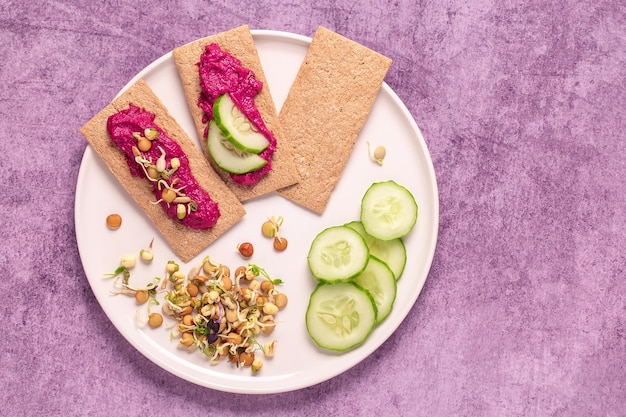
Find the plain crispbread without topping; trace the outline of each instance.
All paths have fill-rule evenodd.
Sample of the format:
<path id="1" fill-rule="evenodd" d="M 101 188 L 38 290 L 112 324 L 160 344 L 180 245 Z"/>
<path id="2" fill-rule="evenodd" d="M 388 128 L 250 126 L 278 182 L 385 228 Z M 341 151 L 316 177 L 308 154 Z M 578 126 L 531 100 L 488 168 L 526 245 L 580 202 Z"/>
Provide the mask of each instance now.
<path id="1" fill-rule="evenodd" d="M 281 188 L 297 183 L 300 179 L 298 170 L 294 163 L 289 142 L 279 122 L 275 106 L 260 61 L 252 35 L 247 24 L 237 28 L 198 40 L 174 49 L 172 54 L 180 76 L 190 112 L 195 124 L 202 149 L 206 157 L 223 180 L 242 202 L 274 191 Z M 243 66 L 253 71 L 257 80 L 263 82 L 263 87 L 255 99 L 255 103 L 263 118 L 266 125 L 277 139 L 276 151 L 272 158 L 272 170 L 254 186 L 248 187 L 239 185 L 232 180 L 229 174 L 216 167 L 208 151 L 204 135 L 206 124 L 202 122 L 203 110 L 198 107 L 198 101 L 201 91 L 198 63 L 205 47 L 211 43 L 216 43 L 223 49 L 241 61 Z"/>
<path id="2" fill-rule="evenodd" d="M 142 79 L 132 86 L 97 114 L 81 128 L 81 132 L 91 146 L 128 193 L 143 210 L 170 245 L 176 254 L 186 263 L 198 254 L 243 217 L 245 213 L 245 209 L 236 196 L 230 191 L 219 177 L 211 168 L 197 147 L 169 113 L 162 103 Z M 199 230 L 184 226 L 167 216 L 160 205 L 151 203 L 156 200 L 151 186 L 146 179 L 131 175 L 125 155 L 112 141 L 107 131 L 107 121 L 110 116 L 129 107 L 130 103 L 155 114 L 155 123 L 165 131 L 169 137 L 178 143 L 188 158 L 194 177 L 201 186 L 219 206 L 220 216 L 215 226 L 207 230 Z"/>
<path id="3" fill-rule="evenodd" d="M 391 63 L 390 59 L 366 47 L 322 27 L 318 27 L 294 82 L 282 107 L 279 119 L 285 133 L 294 147 L 294 155 L 301 177 L 300 183 L 279 190 L 279 194 L 319 214 L 323 213 L 333 190 L 341 175 L 359 134 L 372 107 Z"/>

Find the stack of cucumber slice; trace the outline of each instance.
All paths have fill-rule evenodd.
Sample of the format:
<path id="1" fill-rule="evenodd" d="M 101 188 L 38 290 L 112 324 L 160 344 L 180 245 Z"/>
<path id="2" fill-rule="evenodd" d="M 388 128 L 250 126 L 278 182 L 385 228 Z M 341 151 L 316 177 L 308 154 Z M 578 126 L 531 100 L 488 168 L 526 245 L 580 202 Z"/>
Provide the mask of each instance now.
<path id="1" fill-rule="evenodd" d="M 267 161 L 258 155 L 268 147 L 270 142 L 263 134 L 257 131 L 247 116 L 240 111 L 228 94 L 224 94 L 217 99 L 213 105 L 213 120 L 209 123 L 207 142 L 208 151 L 218 167 L 227 172 L 238 174 L 245 174 L 259 169 L 266 165 Z"/>
<path id="2" fill-rule="evenodd" d="M 407 258 L 406 251 L 402 238 L 411 232 L 417 220 L 418 207 L 412 194 L 404 187 L 391 180 L 372 184 L 362 198 L 360 220 L 337 226 L 329 227 L 318 234 L 312 242 L 308 256 L 309 269 L 319 283 L 311 295 L 306 314 L 307 332 L 319 347 L 337 351 L 348 350 L 364 342 L 373 329 L 391 313 L 396 296 L 397 282 L 403 273 Z"/>

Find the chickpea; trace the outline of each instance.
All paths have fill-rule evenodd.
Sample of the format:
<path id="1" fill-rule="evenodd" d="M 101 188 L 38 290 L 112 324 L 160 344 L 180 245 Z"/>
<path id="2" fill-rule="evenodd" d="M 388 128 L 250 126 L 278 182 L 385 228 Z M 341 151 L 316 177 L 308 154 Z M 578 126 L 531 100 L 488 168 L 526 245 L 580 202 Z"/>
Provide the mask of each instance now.
<path id="1" fill-rule="evenodd" d="M 248 288 L 241 288 L 240 292 L 243 299 L 243 300 L 248 301 L 250 301 L 252 297 L 253 291 L 252 291 Z"/>
<path id="2" fill-rule="evenodd" d="M 143 304 L 148 301 L 149 297 L 149 292 L 145 290 L 139 290 L 135 292 L 135 298 L 137 303 L 139 304 Z"/>
<path id="3" fill-rule="evenodd" d="M 232 332 L 227 335 L 226 340 L 231 343 L 235 345 L 237 345 L 241 344 L 243 340 L 241 336 L 241 335 L 238 334 L 234 332 Z"/>
<path id="4" fill-rule="evenodd" d="M 264 296 L 258 296 L 256 299 L 256 303 L 257 307 L 261 307 L 268 301 L 266 297 Z"/>
<path id="5" fill-rule="evenodd" d="M 255 356 L 253 352 L 243 352 L 239 354 L 239 363 L 244 366 L 251 366 L 254 361 L 255 357 Z"/>
<path id="6" fill-rule="evenodd" d="M 177 271 L 179 270 L 179 265 L 173 261 L 168 261 L 166 265 L 166 271 L 168 274 L 172 274 Z"/>
<path id="7" fill-rule="evenodd" d="M 153 260 L 154 256 L 151 250 L 142 250 L 144 249 L 140 250 L 140 257 L 143 261 L 150 262 Z"/>
<path id="8" fill-rule="evenodd" d="M 159 173 L 154 167 L 151 166 L 146 169 L 149 178 L 153 179 L 157 179 L 158 178 L 160 174 Z"/>
<path id="9" fill-rule="evenodd" d="M 238 315 L 236 311 L 237 310 L 226 310 L 225 316 L 228 322 L 233 323 L 238 320 Z"/>
<path id="10" fill-rule="evenodd" d="M 264 236 L 270 238 L 274 237 L 278 229 L 275 223 L 269 220 L 262 224 L 262 229 L 261 227 L 262 235 Z"/>
<path id="11" fill-rule="evenodd" d="M 171 203 L 177 196 L 175 191 L 170 188 L 165 188 L 161 194 L 161 198 L 167 203 Z"/>
<path id="12" fill-rule="evenodd" d="M 208 261 L 203 263 L 203 270 L 207 275 L 212 276 L 217 271 L 217 267 L 212 264 Z"/>
<path id="13" fill-rule="evenodd" d="M 253 330 L 249 328 L 247 328 L 248 324 L 247 322 L 243 322 L 245 323 L 241 323 L 237 330 L 242 337 L 245 338 L 249 338 L 253 336 Z M 245 342 L 244 346 L 249 346 L 249 342 Z"/>
<path id="14" fill-rule="evenodd" d="M 191 333 L 185 332 L 187 333 L 183 333 L 181 337 L 180 344 L 181 344 L 188 347 L 189 346 L 191 346 L 194 342 L 193 336 Z"/>
<path id="15" fill-rule="evenodd" d="M 151 313 L 148 319 L 148 323 L 151 328 L 157 328 L 161 326 L 163 322 L 163 318 L 161 314 L 157 313 Z"/>
<path id="16" fill-rule="evenodd" d="M 118 214 L 112 214 L 108 216 L 107 215 L 106 222 L 107 226 L 112 230 L 116 230 L 120 228 L 122 223 L 122 219 L 120 215 Z"/>
<path id="17" fill-rule="evenodd" d="M 375 150 L 373 155 L 373 159 L 377 161 L 381 166 L 386 155 L 386 149 L 382 146 L 378 146 Z"/>
<path id="18" fill-rule="evenodd" d="M 194 320 L 192 315 L 190 314 L 186 314 L 188 315 L 183 316 L 182 323 L 187 326 L 191 326 L 194 324 Z"/>
<path id="19" fill-rule="evenodd" d="M 217 346 L 216 349 L 219 355 L 222 356 L 227 356 L 229 353 L 229 346 L 224 344 Z"/>
<path id="20" fill-rule="evenodd" d="M 240 279 L 245 277 L 247 271 L 247 267 L 243 266 L 239 266 L 235 271 L 235 278 L 240 278 Z"/>
<path id="21" fill-rule="evenodd" d="M 194 277 L 193 275 L 192 281 L 199 283 L 202 283 L 208 281 L 208 277 L 207 277 L 203 275 L 195 275 Z"/>
<path id="22" fill-rule="evenodd" d="M 170 304 L 164 304 L 162 307 L 162 313 L 169 317 L 174 317 L 174 313 L 169 305 Z"/>
<path id="23" fill-rule="evenodd" d="M 275 236 L 274 239 L 273 246 L 275 250 L 279 251 L 283 251 L 287 248 L 288 244 L 287 240 L 283 237 Z"/>
<path id="24" fill-rule="evenodd" d="M 251 365 L 252 369 L 253 372 L 257 372 L 262 368 L 263 364 L 263 362 L 261 358 L 255 358 L 252 363 Z"/>
<path id="25" fill-rule="evenodd" d="M 265 293 L 267 293 L 274 288 L 274 284 L 270 281 L 266 280 L 261 282 L 260 289 Z"/>
<path id="26" fill-rule="evenodd" d="M 192 282 L 188 282 L 187 286 L 187 290 L 188 294 L 192 297 L 196 297 L 198 294 L 199 293 L 199 289 L 197 285 L 193 284 Z"/>
<path id="27" fill-rule="evenodd" d="M 146 139 L 150 140 L 154 140 L 158 138 L 159 137 L 159 133 L 157 129 L 153 128 L 146 128 L 143 133 Z"/>
<path id="28" fill-rule="evenodd" d="M 186 217 L 187 213 L 187 206 L 186 208 L 185 204 L 179 203 L 181 204 L 177 204 L 176 209 L 177 218 L 180 220 L 182 220 Z"/>
<path id="29" fill-rule="evenodd" d="M 137 260 L 135 255 L 131 254 L 127 254 L 122 257 L 121 261 L 121 265 L 128 269 L 129 269 L 133 268 L 136 264 Z"/>
<path id="30" fill-rule="evenodd" d="M 138 140 L 137 147 L 140 151 L 144 152 L 148 152 L 151 149 L 152 145 L 151 141 L 145 138 L 142 138 Z"/>
<path id="31" fill-rule="evenodd" d="M 263 309 L 263 313 L 267 315 L 274 315 L 278 313 L 278 308 L 276 304 L 269 302 L 268 302 L 264 304 Z"/>
<path id="32" fill-rule="evenodd" d="M 206 317 L 211 317 L 216 310 L 215 311 L 216 307 L 214 305 L 208 304 L 204 306 L 203 306 L 200 311 L 201 314 Z"/>
<path id="33" fill-rule="evenodd" d="M 225 290 L 228 291 L 232 289 L 232 282 L 229 276 L 222 276 L 222 279 L 221 277 L 222 284 Z"/>
<path id="34" fill-rule="evenodd" d="M 284 308 L 287 304 L 288 303 L 288 299 L 287 296 L 281 293 L 274 295 L 274 304 L 280 309 Z"/>
<path id="35" fill-rule="evenodd" d="M 264 326 L 262 326 L 262 332 L 267 335 L 272 333 L 276 326 L 275 322 L 270 318 L 263 322 Z"/>
<path id="36" fill-rule="evenodd" d="M 192 313 L 193 309 L 191 306 L 186 306 L 180 310 L 179 315 L 183 317 Z"/>
<path id="37" fill-rule="evenodd" d="M 248 242 L 245 242 L 238 245 L 238 249 L 240 253 L 244 258 L 248 258 L 252 256 L 254 252 L 254 249 L 252 244 Z"/>
<path id="38" fill-rule="evenodd" d="M 220 296 L 219 292 L 215 290 L 212 290 L 207 293 L 208 295 L 209 300 L 214 303 L 219 301 L 220 297 Z"/>
<path id="39" fill-rule="evenodd" d="M 220 273 L 224 276 L 226 276 L 230 277 L 230 269 L 225 265 L 220 265 L 219 269 Z"/>

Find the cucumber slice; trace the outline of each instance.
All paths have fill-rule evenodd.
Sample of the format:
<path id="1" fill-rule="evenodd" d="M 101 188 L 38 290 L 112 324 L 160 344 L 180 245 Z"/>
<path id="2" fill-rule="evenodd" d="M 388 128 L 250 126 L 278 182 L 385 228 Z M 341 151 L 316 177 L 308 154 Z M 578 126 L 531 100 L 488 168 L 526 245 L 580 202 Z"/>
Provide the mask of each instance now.
<path id="1" fill-rule="evenodd" d="M 341 226 L 332 226 L 319 233 L 312 242 L 307 258 L 309 267 L 314 277 L 322 282 L 332 283 L 349 281 L 362 272 L 365 268 L 369 260 L 369 252 L 365 241 L 361 235 L 349 227 Z"/>
<path id="2" fill-rule="evenodd" d="M 213 108 L 213 116 L 216 123 L 228 141 L 235 147 L 243 151 L 257 154 L 262 152 L 270 143 L 262 133 L 258 132 L 246 115 L 239 110 L 228 94 L 224 94 L 215 101 Z"/>
<path id="3" fill-rule="evenodd" d="M 363 197 L 361 207 L 361 214 L 360 219 L 367 233 L 381 240 L 389 240 L 402 237 L 408 234 L 413 228 L 417 220 L 418 212 L 418 206 L 412 194 L 404 187 L 391 180 L 390 181 L 375 183 L 370 186 Z"/>
<path id="4" fill-rule="evenodd" d="M 214 121 L 211 121 L 209 125 L 207 143 L 208 149 L 211 156 L 217 165 L 219 167 L 225 171 L 236 174 L 245 174 L 259 169 L 266 165 L 267 161 L 256 154 L 242 151 L 233 147 L 231 143 L 225 138 L 222 132 Z"/>
<path id="5" fill-rule="evenodd" d="M 360 221 L 353 221 L 345 225 L 361 234 L 365 240 L 369 250 L 370 254 L 382 261 L 390 268 L 397 280 L 401 277 L 405 267 L 407 258 L 406 248 L 401 238 L 384 241 L 376 238 L 368 234 Z"/>
<path id="6" fill-rule="evenodd" d="M 320 283 L 311 295 L 306 313 L 306 325 L 308 333 L 315 343 L 321 348 L 338 351 L 346 351 L 364 342 L 375 326 L 376 314 L 376 307 L 374 301 L 369 293 L 354 283 L 346 283 L 328 284 Z"/>
<path id="7" fill-rule="evenodd" d="M 366 269 L 352 281 L 369 292 L 373 299 L 377 308 L 376 320 L 376 324 L 380 323 L 388 316 L 392 309 L 396 296 L 397 289 L 395 276 L 389 267 L 383 262 L 375 257 L 371 256 Z"/>

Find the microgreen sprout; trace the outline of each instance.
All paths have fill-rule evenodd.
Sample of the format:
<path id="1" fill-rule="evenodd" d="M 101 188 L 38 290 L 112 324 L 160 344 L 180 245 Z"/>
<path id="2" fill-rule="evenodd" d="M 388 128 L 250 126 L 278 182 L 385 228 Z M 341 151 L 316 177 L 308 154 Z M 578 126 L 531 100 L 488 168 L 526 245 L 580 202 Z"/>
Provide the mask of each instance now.
<path id="1" fill-rule="evenodd" d="M 105 276 L 110 277 L 115 277 L 123 273 L 124 272 L 128 272 L 127 268 L 125 266 L 121 265 L 120 264 L 112 273 L 106 274 L 105 275 Z"/>
<path id="2" fill-rule="evenodd" d="M 254 274 L 254 276 L 258 276 L 260 275 L 262 276 L 275 285 L 279 285 L 284 283 L 282 279 L 278 278 L 272 279 L 266 271 L 266 270 L 262 268 L 255 264 L 248 264 L 248 270 Z"/>

